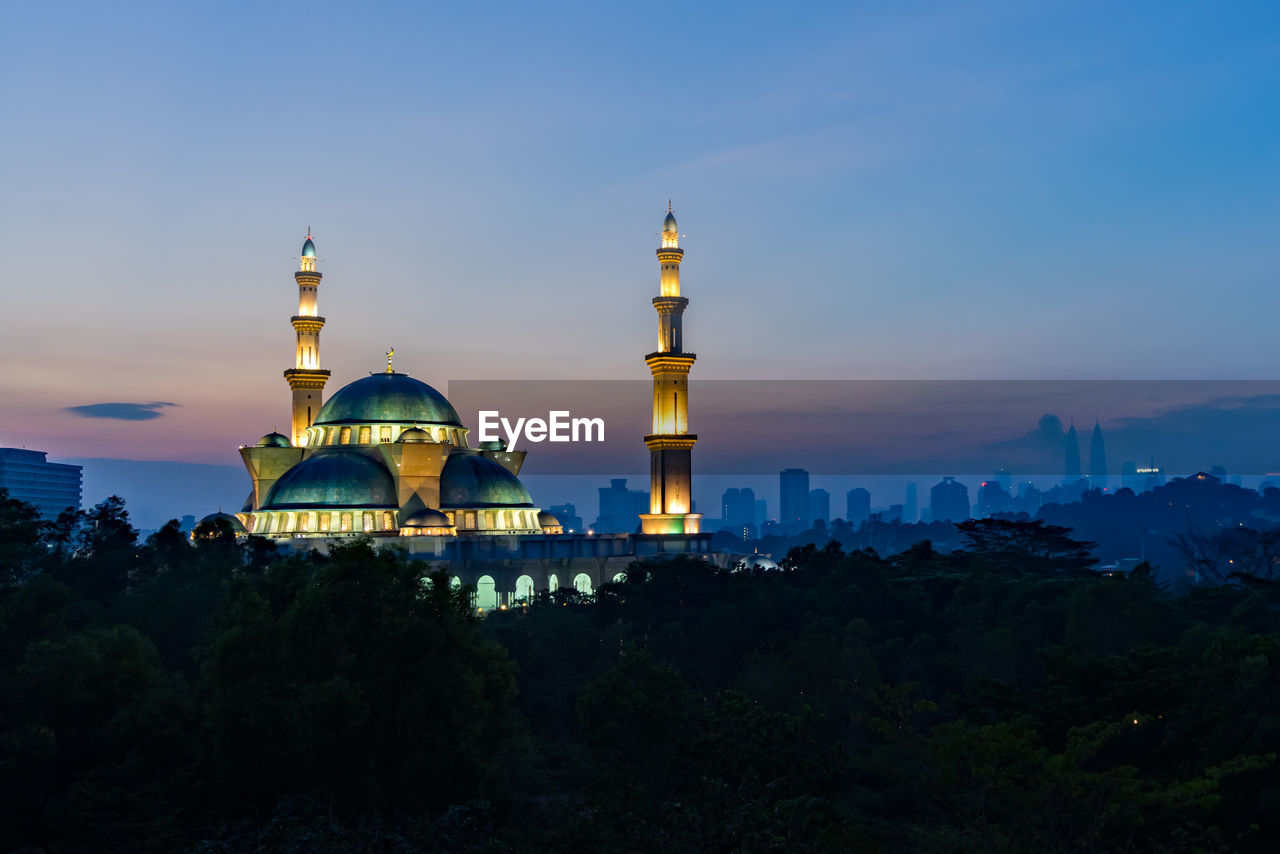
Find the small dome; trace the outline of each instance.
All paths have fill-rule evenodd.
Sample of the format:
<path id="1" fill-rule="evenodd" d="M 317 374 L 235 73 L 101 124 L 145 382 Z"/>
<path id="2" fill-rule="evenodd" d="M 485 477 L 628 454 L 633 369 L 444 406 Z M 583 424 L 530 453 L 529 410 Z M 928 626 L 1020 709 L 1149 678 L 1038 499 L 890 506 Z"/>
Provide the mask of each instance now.
<path id="1" fill-rule="evenodd" d="M 293 447 L 287 436 L 276 432 L 272 432 L 263 436 L 256 444 L 257 447 Z"/>
<path id="2" fill-rule="evenodd" d="M 400 523 L 400 528 L 442 528 L 453 527 L 446 515 L 438 510 L 426 508 L 415 513 Z"/>
<path id="3" fill-rule="evenodd" d="M 672 212 L 669 211 L 664 220 L 663 227 L 663 232 L 673 232 L 677 231 L 677 227 L 676 220 Z"/>
<path id="4" fill-rule="evenodd" d="M 308 234 L 304 242 L 301 253 L 301 257 L 306 258 L 316 258 L 316 253 L 315 246 L 308 230 Z"/>
<path id="5" fill-rule="evenodd" d="M 452 453 L 442 471 L 440 483 L 440 503 L 442 507 L 451 508 L 467 507 L 472 508 L 506 507 L 529 508 L 534 506 L 531 496 L 517 478 L 503 466 L 476 454 L 464 453 Z"/>
<path id="6" fill-rule="evenodd" d="M 398 506 L 395 484 L 387 469 L 380 463 L 358 451 L 334 449 L 319 451 L 291 468 L 275 482 L 263 502 L 262 510 L 317 509 L 344 507 L 365 508 L 394 508 Z"/>
<path id="7" fill-rule="evenodd" d="M 480 450 L 497 451 L 506 451 L 506 442 L 500 438 L 495 440 L 487 440 L 480 443 L 478 447 Z"/>
<path id="8" fill-rule="evenodd" d="M 313 425 L 374 424 L 438 424 L 463 427 L 456 411 L 442 394 L 427 384 L 402 373 L 377 373 L 348 384 L 340 389 L 324 403 L 316 417 Z"/>
<path id="9" fill-rule="evenodd" d="M 539 526 L 544 528 L 551 527 L 561 527 L 562 523 L 555 515 L 547 511 L 543 511 L 538 514 L 538 522 Z"/>
<path id="10" fill-rule="evenodd" d="M 397 441 L 405 443 L 428 443 L 432 441 L 430 435 L 423 429 L 416 427 L 410 427 L 400 433 Z"/>
<path id="11" fill-rule="evenodd" d="M 238 534 L 245 534 L 247 532 L 244 526 L 236 516 L 221 511 L 216 513 L 210 514 L 202 518 L 193 529 L 193 534 L 195 530 L 208 527 L 211 531 L 216 532 L 216 526 L 219 520 L 225 522 L 233 533 Z"/>

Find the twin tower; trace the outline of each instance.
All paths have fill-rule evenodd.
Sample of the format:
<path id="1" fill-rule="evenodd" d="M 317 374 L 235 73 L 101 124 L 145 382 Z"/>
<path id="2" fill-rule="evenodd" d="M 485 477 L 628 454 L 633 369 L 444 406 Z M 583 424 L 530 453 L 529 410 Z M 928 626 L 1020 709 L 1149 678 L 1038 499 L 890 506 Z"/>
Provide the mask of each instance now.
<path id="1" fill-rule="evenodd" d="M 683 350 L 682 317 L 689 300 L 680 294 L 680 265 L 683 259 L 676 222 L 669 203 L 657 255 L 660 266 L 660 294 L 652 300 L 659 319 L 658 349 L 644 357 L 653 377 L 653 431 L 643 439 L 651 454 L 650 513 L 640 515 L 643 534 L 698 534 L 701 515 L 694 513 L 691 488 L 691 450 L 698 437 L 688 431 L 688 377 L 696 356 Z M 319 336 L 326 320 L 318 314 L 318 289 L 323 275 L 316 269 L 316 252 L 309 228 L 300 257 L 300 269 L 294 274 L 299 290 L 298 313 L 290 319 L 297 336 L 295 366 L 283 372 L 292 392 L 291 441 L 296 448 L 305 445 L 307 432 L 323 402 L 323 391 L 331 372 L 320 368 Z"/>

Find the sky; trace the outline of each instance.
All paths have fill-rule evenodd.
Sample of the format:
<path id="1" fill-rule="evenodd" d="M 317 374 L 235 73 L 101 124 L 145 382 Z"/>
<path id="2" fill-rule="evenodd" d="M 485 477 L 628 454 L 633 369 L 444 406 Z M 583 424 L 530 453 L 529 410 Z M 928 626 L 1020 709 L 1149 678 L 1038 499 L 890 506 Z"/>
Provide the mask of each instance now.
<path id="1" fill-rule="evenodd" d="M 113 458 L 238 465 L 235 447 L 288 422 L 289 393 L 280 371 L 292 366 L 296 255 L 311 226 L 321 268 L 322 363 L 334 372 L 330 390 L 381 366 L 385 349 L 396 346 L 398 367 L 440 388 L 453 380 L 647 379 L 642 357 L 654 340 L 657 233 L 671 197 L 684 237 L 685 346 L 698 353 L 696 377 L 733 380 L 924 379 L 1271 379 L 1280 360 L 1280 282 L 1280 6 L 1274 3 L 1083 3 L 535 4 L 330 3 L 36 4 L 0 3 L 0 394 L 0 444 L 45 449 L 55 458 Z"/>

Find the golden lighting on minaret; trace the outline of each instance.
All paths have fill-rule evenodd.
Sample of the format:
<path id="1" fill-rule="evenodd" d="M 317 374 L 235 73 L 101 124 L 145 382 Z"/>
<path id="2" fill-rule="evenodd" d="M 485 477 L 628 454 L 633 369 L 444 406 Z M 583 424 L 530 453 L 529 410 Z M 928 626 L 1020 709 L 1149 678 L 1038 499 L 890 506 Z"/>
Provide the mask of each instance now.
<path id="1" fill-rule="evenodd" d="M 676 221 L 669 201 L 657 255 L 660 265 L 660 295 L 652 300 L 659 319 L 658 349 L 645 357 L 653 378 L 653 433 L 644 438 L 651 454 L 650 514 L 641 514 L 642 531 L 647 534 L 694 534 L 699 532 L 700 514 L 691 513 L 691 450 L 698 437 L 688 431 L 688 375 L 697 356 L 683 351 L 682 318 L 689 301 L 680 292 L 680 268 L 683 258 Z"/>
<path id="2" fill-rule="evenodd" d="M 299 270 L 294 274 L 299 290 L 298 312 L 290 320 L 296 334 L 295 366 L 283 373 L 292 391 L 291 435 L 294 446 L 306 445 L 306 429 L 311 425 L 323 401 L 322 392 L 331 372 L 320 368 L 319 336 L 326 320 L 318 314 L 318 289 L 323 275 L 318 272 L 315 247 L 309 227 L 299 259 Z"/>

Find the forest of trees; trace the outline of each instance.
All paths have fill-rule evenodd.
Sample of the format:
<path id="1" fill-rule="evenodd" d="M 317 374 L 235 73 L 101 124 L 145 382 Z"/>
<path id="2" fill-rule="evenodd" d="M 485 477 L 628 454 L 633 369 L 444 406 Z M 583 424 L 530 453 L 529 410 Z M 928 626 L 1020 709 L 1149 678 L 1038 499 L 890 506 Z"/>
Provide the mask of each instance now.
<path id="1" fill-rule="evenodd" d="M 1125 575 L 1097 573 L 1090 545 L 1043 521 L 982 521 L 959 526 L 963 547 L 943 554 L 924 542 L 891 557 L 829 545 L 793 549 L 777 572 L 729 572 L 689 558 L 640 564 L 589 598 L 568 590 L 480 619 L 464 590 L 398 552 L 357 539 L 324 555 L 280 556 L 267 541 L 210 529 L 192 543 L 173 523 L 140 543 L 119 499 L 43 524 L 32 507 L 0 497 L 0 848 L 28 852 L 1008 851 L 1034 852 L 1274 850 L 1280 824 L 1280 584 L 1245 570 L 1174 595 L 1147 565 Z"/>

